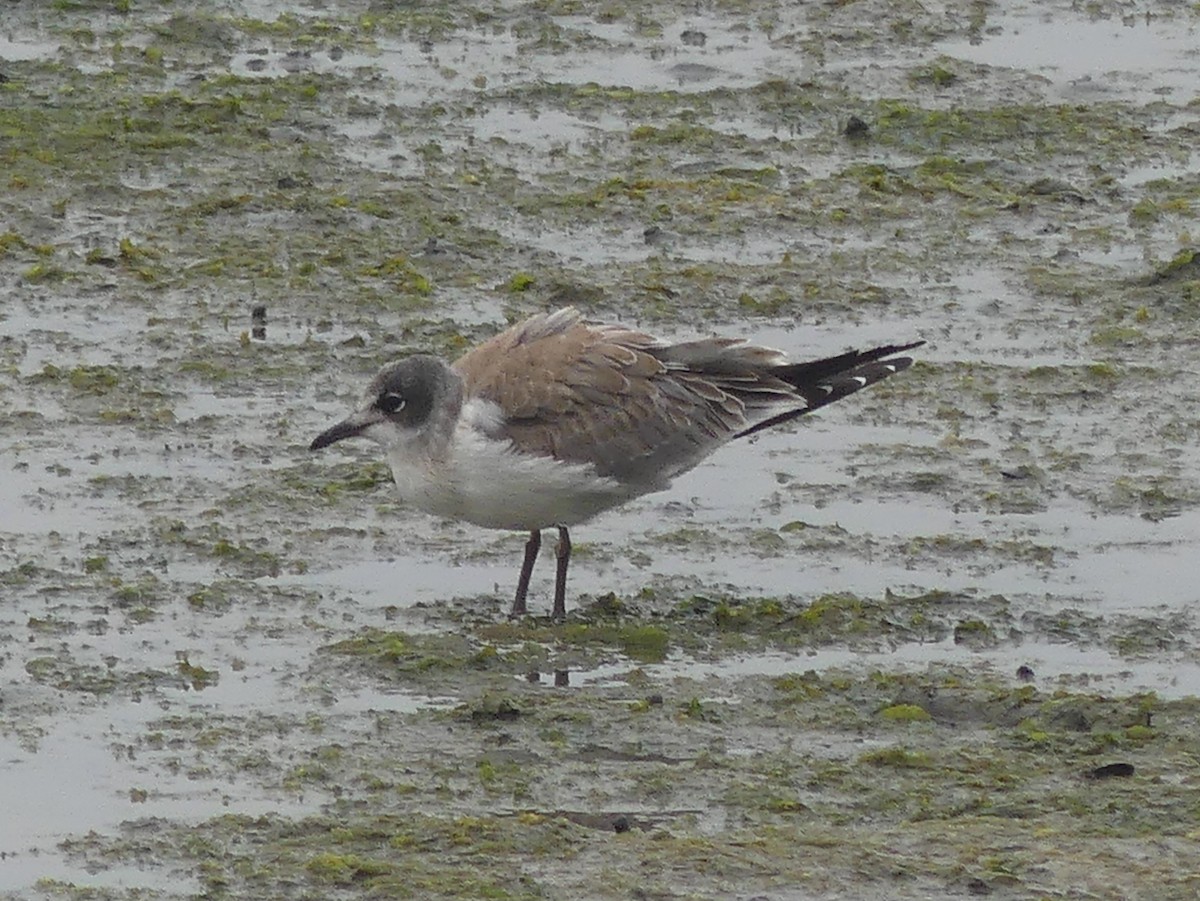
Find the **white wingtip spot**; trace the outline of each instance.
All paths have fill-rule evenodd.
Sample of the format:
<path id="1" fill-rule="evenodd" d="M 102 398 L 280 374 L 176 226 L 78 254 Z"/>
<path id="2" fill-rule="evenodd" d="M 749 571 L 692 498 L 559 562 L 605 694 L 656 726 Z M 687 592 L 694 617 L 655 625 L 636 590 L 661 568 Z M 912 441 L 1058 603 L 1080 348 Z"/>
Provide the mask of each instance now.
<path id="1" fill-rule="evenodd" d="M 858 383 L 860 387 L 865 387 L 868 383 L 867 378 L 861 376 L 852 377 L 852 380 Z"/>

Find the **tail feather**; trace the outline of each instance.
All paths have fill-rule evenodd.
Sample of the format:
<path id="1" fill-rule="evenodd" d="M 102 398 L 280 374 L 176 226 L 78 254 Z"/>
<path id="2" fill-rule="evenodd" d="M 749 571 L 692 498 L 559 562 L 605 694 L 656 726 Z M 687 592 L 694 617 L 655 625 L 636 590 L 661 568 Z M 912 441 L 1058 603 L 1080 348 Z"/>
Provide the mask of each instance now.
<path id="1" fill-rule="evenodd" d="M 796 393 L 807 402 L 805 406 L 777 414 L 735 434 L 734 438 L 748 436 L 763 430 L 792 420 L 834 402 L 910 367 L 914 358 L 903 356 L 891 356 L 924 345 L 924 340 L 907 344 L 882 346 L 865 351 L 851 351 L 835 356 L 805 363 L 787 364 L 773 367 L 770 373 L 794 388 Z"/>

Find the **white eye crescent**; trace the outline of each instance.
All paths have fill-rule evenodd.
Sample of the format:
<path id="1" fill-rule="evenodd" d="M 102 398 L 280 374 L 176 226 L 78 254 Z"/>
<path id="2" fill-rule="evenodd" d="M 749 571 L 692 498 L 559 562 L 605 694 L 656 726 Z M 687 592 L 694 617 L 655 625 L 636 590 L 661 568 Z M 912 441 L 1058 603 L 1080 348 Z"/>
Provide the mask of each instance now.
<path id="1" fill-rule="evenodd" d="M 406 403 L 405 398 L 398 394 L 394 393 L 386 393 L 381 395 L 376 402 L 376 406 L 383 412 L 390 415 L 398 412 L 403 409 Z"/>

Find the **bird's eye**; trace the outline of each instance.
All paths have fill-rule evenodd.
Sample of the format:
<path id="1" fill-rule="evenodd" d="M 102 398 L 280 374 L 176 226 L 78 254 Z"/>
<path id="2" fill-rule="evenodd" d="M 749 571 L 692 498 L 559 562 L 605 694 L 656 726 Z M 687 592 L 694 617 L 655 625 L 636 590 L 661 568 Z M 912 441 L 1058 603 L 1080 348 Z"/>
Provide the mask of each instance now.
<path id="1" fill-rule="evenodd" d="M 394 393 L 386 393 L 380 395 L 376 402 L 376 407 L 386 414 L 394 414 L 405 407 L 405 400 L 401 395 Z"/>

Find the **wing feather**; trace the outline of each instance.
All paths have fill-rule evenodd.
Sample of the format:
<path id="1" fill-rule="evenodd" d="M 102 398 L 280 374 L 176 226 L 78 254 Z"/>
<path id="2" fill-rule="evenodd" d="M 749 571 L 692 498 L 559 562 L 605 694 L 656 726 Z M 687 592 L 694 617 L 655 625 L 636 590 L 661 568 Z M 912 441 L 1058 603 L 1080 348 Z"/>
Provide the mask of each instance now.
<path id="1" fill-rule="evenodd" d="M 570 308 L 533 317 L 498 335 L 463 356 L 453 365 L 464 379 L 467 395 L 485 398 L 501 408 L 501 432 L 522 452 L 553 457 L 565 462 L 593 464 L 599 474 L 634 483 L 662 483 L 693 465 L 751 421 L 746 417 L 751 395 L 761 401 L 803 403 L 786 384 L 761 372 L 764 360 L 774 361 L 779 355 L 734 339 L 713 339 L 670 345 L 644 333 L 621 326 L 588 324 Z"/>
<path id="2" fill-rule="evenodd" d="M 589 324 L 571 307 L 553 313 L 537 315 L 515 325 L 462 356 L 453 366 L 463 378 L 467 396 L 485 398 L 500 409 L 498 432 L 522 452 L 595 467 L 596 472 L 642 488 L 661 486 L 697 463 L 728 440 L 789 419 L 844 396 L 912 363 L 908 358 L 879 359 L 915 345 L 903 345 L 846 354 L 802 364 L 787 363 L 780 352 L 733 338 L 711 338 L 671 344 L 625 326 Z"/>

